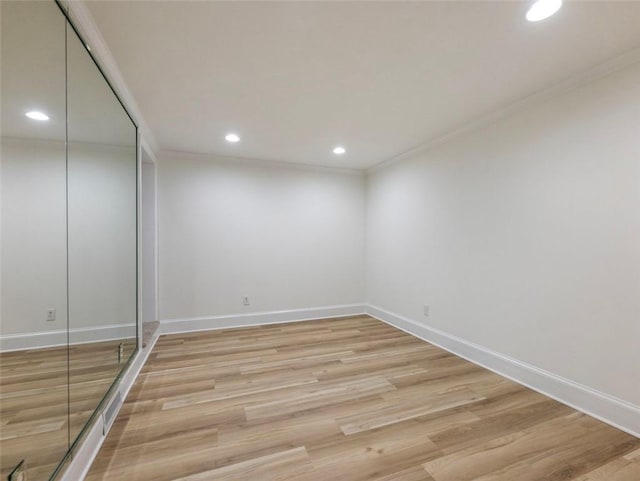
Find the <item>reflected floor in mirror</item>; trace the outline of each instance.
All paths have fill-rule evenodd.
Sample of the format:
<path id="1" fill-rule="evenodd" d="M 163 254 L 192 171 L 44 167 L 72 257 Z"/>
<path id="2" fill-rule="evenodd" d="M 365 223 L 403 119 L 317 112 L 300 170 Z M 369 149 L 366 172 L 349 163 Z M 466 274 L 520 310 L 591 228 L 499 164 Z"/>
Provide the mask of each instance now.
<path id="1" fill-rule="evenodd" d="M 18 351 L 0 353 L 0 437 L 2 441 L 2 449 L 0 455 L 0 479 L 4 480 L 21 459 L 27 459 L 27 480 L 32 481 L 47 481 L 66 452 L 70 435 L 72 441 L 79 433 L 135 348 L 135 337 L 117 340 L 82 344 L 78 345 Z M 122 362 L 118 364 L 118 349 L 123 343 Z M 71 370 L 67 370 L 71 359 Z"/>

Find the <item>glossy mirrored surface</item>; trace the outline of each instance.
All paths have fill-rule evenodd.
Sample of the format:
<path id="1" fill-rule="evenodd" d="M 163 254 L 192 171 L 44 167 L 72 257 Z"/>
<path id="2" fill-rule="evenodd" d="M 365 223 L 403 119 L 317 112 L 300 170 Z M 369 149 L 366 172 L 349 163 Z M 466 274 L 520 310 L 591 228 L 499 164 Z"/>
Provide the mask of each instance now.
<path id="1" fill-rule="evenodd" d="M 66 123 L 65 100 L 65 19 L 54 2 L 1 1 L 1 29 L 1 178 L 1 224 L 0 395 L 0 476 L 3 481 L 22 459 L 26 460 L 27 480 L 32 481 L 47 480 L 67 451 L 69 443 L 68 402 L 66 251 Z"/>
<path id="2" fill-rule="evenodd" d="M 136 128 L 74 31 L 67 29 L 68 214 L 69 381 L 70 391 L 71 440 L 78 435 L 122 368 L 136 348 L 137 289 L 136 284 L 137 267 L 136 232 L 137 172 Z"/>
<path id="3" fill-rule="evenodd" d="M 24 459 L 28 481 L 45 481 L 51 478 L 87 427 L 98 420 L 107 394 L 137 348 L 137 132 L 134 124 L 55 1 L 2 1 L 1 6 L 1 146 L 0 169 L 1 190 L 0 409 L 0 479 L 4 479 Z"/>

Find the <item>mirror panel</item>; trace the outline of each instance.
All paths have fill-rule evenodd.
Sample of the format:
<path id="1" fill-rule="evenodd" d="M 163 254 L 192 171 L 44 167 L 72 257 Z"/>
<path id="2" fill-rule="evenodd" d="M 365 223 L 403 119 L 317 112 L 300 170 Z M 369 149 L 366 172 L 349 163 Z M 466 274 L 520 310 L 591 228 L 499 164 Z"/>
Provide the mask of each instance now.
<path id="1" fill-rule="evenodd" d="M 47 481 L 69 448 L 68 422 L 66 198 L 65 19 L 54 2 L 1 1 L 0 5 L 1 29 L 1 144 L 0 149 L 1 217 L 0 382 L 0 477 L 4 480 L 17 464 L 24 458 L 28 481 Z M 48 120 L 31 119 L 24 114 L 35 111 L 48 115 Z"/>
<path id="2" fill-rule="evenodd" d="M 103 410 L 103 401 L 137 350 L 137 171 L 137 129 L 60 8 L 53 0 L 34 2 L 4 0 L 0 2 L 2 134 L 0 150 L 1 273 L 0 334 L 0 476 L 3 480 L 24 459 L 27 480 L 44 481 L 56 476 L 83 434 Z M 46 114 L 47 119 L 29 118 L 25 114 L 32 111 Z"/>
<path id="3" fill-rule="evenodd" d="M 136 128 L 73 29 L 67 29 L 68 243 L 69 356 L 70 437 L 72 441 L 77 437 L 135 350 L 137 343 L 137 137 Z"/>

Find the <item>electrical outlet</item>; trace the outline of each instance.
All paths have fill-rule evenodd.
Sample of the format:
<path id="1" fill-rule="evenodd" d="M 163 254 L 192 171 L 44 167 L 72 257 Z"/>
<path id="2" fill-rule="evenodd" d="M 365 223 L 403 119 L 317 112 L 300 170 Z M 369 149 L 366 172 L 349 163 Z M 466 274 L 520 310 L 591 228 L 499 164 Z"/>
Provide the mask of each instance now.
<path id="1" fill-rule="evenodd" d="M 26 474 L 25 460 L 22 460 L 16 467 L 8 476 L 8 481 L 27 481 Z"/>
<path id="2" fill-rule="evenodd" d="M 430 311 L 430 306 L 426 304 L 423 307 L 423 314 L 425 317 L 429 317 Z"/>
<path id="3" fill-rule="evenodd" d="M 249 297 L 247 296 L 243 296 L 242 299 L 242 304 L 245 306 L 249 306 L 250 304 Z"/>
<path id="4" fill-rule="evenodd" d="M 47 309 L 47 314 L 46 321 L 48 322 L 55 321 L 56 317 L 56 310 L 52 308 L 51 309 Z"/>

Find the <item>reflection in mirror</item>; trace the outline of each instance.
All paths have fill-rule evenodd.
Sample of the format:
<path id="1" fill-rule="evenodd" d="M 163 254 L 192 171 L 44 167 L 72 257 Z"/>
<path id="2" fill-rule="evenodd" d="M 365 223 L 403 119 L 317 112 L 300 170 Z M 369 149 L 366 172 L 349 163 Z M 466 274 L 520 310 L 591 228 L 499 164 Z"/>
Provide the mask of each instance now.
<path id="1" fill-rule="evenodd" d="M 0 401 L 0 476 L 3 480 L 23 459 L 29 481 L 48 481 L 92 417 L 137 348 L 137 130 L 72 28 L 54 1 L 32 2 L 2 0 L 1 5 L 1 95 L 2 103 L 0 163 L 1 198 Z"/>
<path id="2" fill-rule="evenodd" d="M 68 197 L 69 394 L 70 406 L 70 438 L 72 442 L 79 434 L 136 348 L 137 334 L 137 215 L 137 145 L 136 128 L 73 30 L 69 28 L 67 32 Z"/>
<path id="3" fill-rule="evenodd" d="M 54 2 L 1 1 L 1 121 L 2 133 L 0 155 L 1 199 L 1 272 L 0 327 L 2 336 L 0 346 L 0 476 L 4 481 L 17 464 L 24 458 L 28 481 L 47 481 L 69 447 L 68 428 L 66 243 L 65 74 L 65 19 Z"/>

